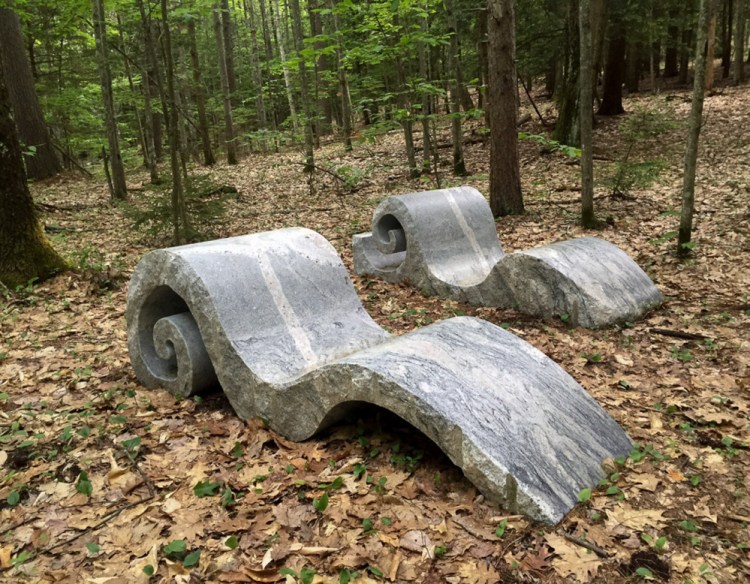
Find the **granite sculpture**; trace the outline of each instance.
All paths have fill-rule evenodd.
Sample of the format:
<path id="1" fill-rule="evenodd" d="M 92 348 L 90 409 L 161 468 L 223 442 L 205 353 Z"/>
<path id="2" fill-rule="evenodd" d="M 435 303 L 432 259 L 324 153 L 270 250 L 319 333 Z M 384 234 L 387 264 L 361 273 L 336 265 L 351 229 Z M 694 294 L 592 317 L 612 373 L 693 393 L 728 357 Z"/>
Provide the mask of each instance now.
<path id="1" fill-rule="evenodd" d="M 259 415 L 276 431 L 292 440 L 302 441 L 344 416 L 352 408 L 374 403 L 396 414 L 431 438 L 487 497 L 542 522 L 556 523 L 575 505 L 578 492 L 600 480 L 602 460 L 628 453 L 632 443 L 620 426 L 559 366 L 525 341 L 497 326 L 476 318 L 456 317 L 395 338 L 378 326 L 363 308 L 339 256 L 327 240 L 312 230 L 293 228 L 153 251 L 142 257 L 131 279 L 126 312 L 129 354 L 139 381 L 148 388 L 163 387 L 183 398 L 220 384 L 236 413 L 244 420 Z"/>
<path id="2" fill-rule="evenodd" d="M 587 237 L 560 242 L 529 250 L 505 254 L 498 239 L 494 220 L 489 206 L 482 194 L 469 186 L 388 197 L 374 211 L 371 233 L 355 235 L 353 240 L 354 268 L 357 274 L 376 276 L 390 282 L 406 281 L 429 294 L 443 296 L 476 305 L 517 309 L 528 314 L 547 316 L 564 316 L 574 325 L 596 328 L 637 319 L 662 302 L 662 295 L 648 276 L 624 251 L 603 239 Z"/>

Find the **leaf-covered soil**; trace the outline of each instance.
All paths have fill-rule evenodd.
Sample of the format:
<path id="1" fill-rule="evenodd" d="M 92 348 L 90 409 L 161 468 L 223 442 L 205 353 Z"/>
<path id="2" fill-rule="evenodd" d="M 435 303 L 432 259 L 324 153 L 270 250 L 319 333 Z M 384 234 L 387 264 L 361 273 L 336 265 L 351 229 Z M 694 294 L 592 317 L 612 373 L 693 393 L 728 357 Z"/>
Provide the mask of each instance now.
<path id="1" fill-rule="evenodd" d="M 750 408 L 750 172 L 750 91 L 726 87 L 707 99 L 699 167 L 693 256 L 680 262 L 674 254 L 684 140 L 690 94 L 678 90 L 627 100 L 627 110 L 668 108 L 682 124 L 629 148 L 618 128 L 627 117 L 600 120 L 596 132 L 598 173 L 602 174 L 631 149 L 643 160 L 661 159 L 665 166 L 654 185 L 612 198 L 606 188 L 597 189 L 597 214 L 609 224 L 597 234 L 624 248 L 650 274 L 667 298 L 663 306 L 632 326 L 596 331 L 572 328 L 559 319 L 542 320 L 507 310 L 473 307 L 422 295 L 410 288 L 352 276 L 364 304 L 380 324 L 397 334 L 458 314 L 475 315 L 506 327 L 549 355 L 579 381 L 639 444 L 626 462 L 606 464 L 607 477 L 556 528 L 537 524 L 488 503 L 430 441 L 387 412 L 368 410 L 304 443 L 291 443 L 256 421 L 239 421 L 220 392 L 185 402 L 139 385 L 128 362 L 124 316 L 128 277 L 141 254 L 166 243 L 135 230 L 123 209 L 112 205 L 101 181 L 68 176 L 32 187 L 52 241 L 79 269 L 4 296 L 0 317 L 0 477 L 0 578 L 44 582 L 391 582 L 462 583 L 594 581 L 745 582 L 750 576 Z M 374 207 L 384 196 L 434 187 L 435 177 L 406 180 L 401 135 L 391 132 L 346 154 L 337 143 L 318 152 L 317 164 L 349 179 L 349 185 L 324 171 L 304 176 L 298 151 L 247 156 L 239 166 L 201 170 L 216 184 L 237 187 L 216 237 L 298 225 L 315 228 L 331 240 L 351 269 L 351 235 L 367 230 Z M 533 141 L 523 141 L 521 157 L 527 214 L 498 220 L 498 233 L 506 250 L 522 249 L 585 234 L 578 226 L 578 163 Z M 477 127 L 466 129 L 468 178 L 450 177 L 449 148 L 442 149 L 441 185 L 471 184 L 487 194 L 488 150 Z M 130 175 L 133 203 L 145 210 L 150 195 L 144 174 Z"/>

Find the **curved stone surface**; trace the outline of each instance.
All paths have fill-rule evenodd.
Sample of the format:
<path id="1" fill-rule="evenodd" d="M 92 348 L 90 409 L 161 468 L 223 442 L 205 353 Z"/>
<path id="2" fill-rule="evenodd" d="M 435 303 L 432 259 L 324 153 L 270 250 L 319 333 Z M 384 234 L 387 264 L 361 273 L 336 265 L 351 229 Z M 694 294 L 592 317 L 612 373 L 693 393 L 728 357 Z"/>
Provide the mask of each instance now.
<path id="1" fill-rule="evenodd" d="M 261 416 L 270 427 L 293 440 L 303 440 L 345 415 L 353 406 L 369 402 L 394 412 L 430 437 L 484 494 L 511 509 L 545 522 L 558 522 L 576 502 L 577 492 L 599 480 L 603 458 L 626 454 L 632 446 L 628 436 L 570 376 L 537 349 L 503 329 L 479 319 L 463 317 L 444 321 L 399 337 L 391 337 L 372 320 L 362 306 L 336 252 L 323 237 L 310 230 L 295 228 L 155 251 L 144 256 L 131 279 L 127 310 L 129 353 L 140 382 L 149 387 L 163 386 L 182 397 L 205 388 L 217 378 L 240 417 Z"/>
<path id="2" fill-rule="evenodd" d="M 354 269 L 358 274 L 379 276 L 389 282 L 407 281 L 429 294 L 439 295 L 481 306 L 513 307 L 527 313 L 545 316 L 567 316 L 573 324 L 593 328 L 635 320 L 662 302 L 662 295 L 644 271 L 622 250 L 605 240 L 589 237 L 560 242 L 534 249 L 505 255 L 500 247 L 491 210 L 481 193 L 469 186 L 386 198 L 373 213 L 372 232 L 353 236 Z"/>

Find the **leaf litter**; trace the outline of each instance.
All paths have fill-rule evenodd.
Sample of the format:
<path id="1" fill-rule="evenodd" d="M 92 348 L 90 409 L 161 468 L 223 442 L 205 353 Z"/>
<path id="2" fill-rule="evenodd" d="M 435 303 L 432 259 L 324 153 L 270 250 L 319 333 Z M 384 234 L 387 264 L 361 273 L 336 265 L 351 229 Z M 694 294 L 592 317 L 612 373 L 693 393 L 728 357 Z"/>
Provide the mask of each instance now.
<path id="1" fill-rule="evenodd" d="M 180 402 L 162 390 L 148 391 L 136 381 L 127 357 L 124 318 L 127 280 L 141 254 L 165 243 L 133 231 L 123 210 L 110 204 L 102 183 L 67 175 L 32 186 L 55 246 L 81 268 L 6 296 L 0 312 L 0 461 L 3 479 L 0 485 L 0 576 L 10 581 L 69 582 L 478 582 L 624 582 L 646 577 L 679 582 L 741 582 L 750 577 L 750 515 L 748 445 L 750 441 L 750 211 L 750 182 L 745 143 L 749 130 L 750 91 L 728 87 L 707 99 L 696 202 L 695 249 L 692 259 L 678 262 L 665 235 L 676 228 L 684 128 L 673 129 L 658 146 L 669 161 L 656 184 L 623 199 L 598 190 L 597 213 L 612 220 L 601 235 L 621 247 L 645 268 L 666 295 L 666 304 L 638 323 L 599 331 L 570 328 L 565 322 L 426 297 L 411 288 L 352 276 L 363 303 L 380 324 L 397 335 L 454 315 L 474 315 L 506 327 L 545 352 L 576 378 L 627 431 L 638 446 L 627 460 L 605 462 L 605 477 L 556 528 L 541 526 L 488 503 L 437 448 L 407 424 L 382 410 L 367 410 L 303 443 L 290 443 L 257 420 L 239 421 L 220 392 Z M 219 237 L 297 225 L 314 228 L 330 239 L 351 269 L 350 236 L 368 229 L 373 208 L 384 196 L 436 187 L 435 177 L 405 180 L 401 135 L 393 132 L 348 153 L 332 142 L 318 152 L 319 165 L 354 168 L 364 180 L 346 188 L 329 174 L 302 175 L 298 152 L 247 156 L 239 166 L 195 170 L 216 182 L 238 188 L 215 235 Z M 541 152 L 538 145 L 523 140 L 520 154 L 528 214 L 498 220 L 498 233 L 506 250 L 527 248 L 586 233 L 577 226 L 577 167 L 560 155 Z M 468 144 L 465 158 L 474 175 L 462 180 L 450 176 L 447 160 L 440 168 L 440 185 L 471 184 L 487 194 L 487 145 Z M 614 160 L 623 149 L 615 120 L 607 119 L 597 127 L 596 147 Z M 627 108 L 656 107 L 665 95 L 630 97 Z M 133 173 L 129 187 L 140 189 L 148 178 Z M 685 119 L 688 105 L 677 99 L 675 117 Z M 663 330 L 689 333 L 690 338 L 665 336 Z"/>

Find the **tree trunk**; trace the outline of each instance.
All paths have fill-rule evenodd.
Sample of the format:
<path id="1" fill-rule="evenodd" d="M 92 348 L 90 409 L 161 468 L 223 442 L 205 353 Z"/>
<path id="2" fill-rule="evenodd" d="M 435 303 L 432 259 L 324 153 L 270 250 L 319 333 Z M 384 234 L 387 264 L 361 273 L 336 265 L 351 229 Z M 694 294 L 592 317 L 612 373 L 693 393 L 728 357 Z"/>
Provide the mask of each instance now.
<path id="1" fill-rule="evenodd" d="M 404 64 L 398 56 L 396 65 L 398 76 L 399 87 L 403 88 L 400 101 L 403 109 L 406 113 L 401 120 L 401 124 L 404 131 L 405 146 L 409 168 L 409 174 L 410 178 L 414 178 L 418 177 L 420 173 L 417 167 L 413 135 L 412 107 L 408 96 L 405 90 L 406 86 L 406 74 Z"/>
<path id="2" fill-rule="evenodd" d="M 604 80 L 602 102 L 598 111 L 598 115 L 618 115 L 624 113 L 622 102 L 622 89 L 625 63 L 626 46 L 624 0 L 615 0 L 610 10 L 609 37 L 610 38 Z"/>
<path id="3" fill-rule="evenodd" d="M 685 15 L 683 18 L 682 39 L 682 43 L 679 55 L 679 65 L 678 82 L 681 86 L 687 84 L 689 76 L 689 67 L 690 55 L 689 46 L 693 38 L 693 32 L 691 26 L 686 22 L 687 18 Z M 686 8 L 685 10 L 686 14 L 688 11 Z"/>
<path id="4" fill-rule="evenodd" d="M 11 108 L 10 99 L 5 82 L 4 60 L 0 58 L 0 174 L 1 178 L 0 183 L 0 283 L 12 289 L 25 284 L 34 279 L 46 277 L 66 268 L 64 261 L 53 249 L 46 238 L 37 217 L 33 201 L 27 186 L 23 159 Z M 4 48 L 0 45 L 0 57 L 4 55 Z"/>
<path id="5" fill-rule="evenodd" d="M 746 15 L 746 3 L 742 0 L 736 0 L 735 31 L 734 30 L 735 48 L 733 68 L 733 80 L 736 85 L 744 81 L 744 65 L 745 41 Z"/>
<path id="6" fill-rule="evenodd" d="M 252 0 L 243 0 L 244 10 L 251 36 L 250 49 L 250 57 L 254 83 L 256 87 L 256 105 L 258 120 L 258 125 L 261 130 L 266 130 L 268 127 L 268 119 L 265 101 L 263 73 L 260 61 L 260 52 L 258 40 L 256 15 L 253 5 Z"/>
<path id="7" fill-rule="evenodd" d="M 115 114 L 111 75 L 108 59 L 108 49 L 106 33 L 106 25 L 103 0 L 92 0 L 94 35 L 96 40 L 97 54 L 99 65 L 100 79 L 105 118 L 105 123 L 110 153 L 113 183 L 112 198 L 119 200 L 127 200 L 127 190 L 123 163 L 119 143 L 117 126 Z"/>
<path id="8" fill-rule="evenodd" d="M 61 166 L 52 145 L 48 129 L 43 116 L 36 91 L 30 62 L 24 44 L 20 21 L 16 13 L 7 8 L 0 8 L 0 43 L 2 47 L 3 61 L 2 66 L 6 76 L 6 85 L 19 137 L 28 153 L 24 156 L 28 177 L 35 179 L 48 178 L 60 172 Z"/>
<path id="9" fill-rule="evenodd" d="M 734 0 L 724 0 L 723 4 L 722 19 L 722 77 L 728 79 L 732 64 L 732 37 L 734 13 Z M 741 3 L 745 0 L 737 0 L 737 3 Z"/>
<path id="10" fill-rule="evenodd" d="M 450 87 L 450 101 L 451 125 L 453 148 L 453 173 L 457 176 L 466 176 L 468 173 L 465 166 L 463 150 L 463 137 L 461 117 L 461 78 L 460 65 L 458 57 L 458 31 L 454 0 L 446 0 L 445 4 L 447 12 L 450 38 L 450 43 L 448 49 L 448 70 L 451 78 Z"/>
<path id="11" fill-rule="evenodd" d="M 231 97 L 231 93 L 226 65 L 225 54 L 225 44 L 223 38 L 223 31 L 220 17 L 218 11 L 218 6 L 214 7 L 213 14 L 214 32 L 216 40 L 217 54 L 222 88 L 223 106 L 225 126 L 225 142 L 227 158 L 227 164 L 232 165 L 237 164 L 237 156 Z"/>
<path id="12" fill-rule="evenodd" d="M 171 42 L 171 34 L 168 19 L 167 0 L 161 0 L 161 8 L 163 27 L 163 34 L 166 71 L 168 110 L 168 129 L 170 148 L 170 159 L 172 178 L 172 198 L 173 242 L 176 246 L 184 243 L 188 228 L 187 214 L 185 205 L 180 162 L 180 150 L 181 144 L 179 126 L 179 114 L 176 104 L 175 78 Z"/>
<path id="13" fill-rule="evenodd" d="M 210 129 L 206 112 L 206 91 L 202 81 L 202 76 L 199 57 L 197 49 L 196 33 L 194 20 L 190 19 L 188 22 L 188 34 L 190 57 L 193 81 L 195 87 L 194 92 L 197 112 L 198 114 L 198 126 L 202 147 L 204 163 L 207 167 L 215 163 L 215 157 L 213 153 L 210 138 Z"/>
<path id="14" fill-rule="evenodd" d="M 695 182 L 699 139 L 702 123 L 702 116 L 705 92 L 707 52 L 707 31 L 713 18 L 714 0 L 700 0 L 700 10 L 697 30 L 694 82 L 684 167 L 682 194 L 682 204 L 680 225 L 678 233 L 677 254 L 684 257 L 690 253 L 692 233 L 695 192 Z"/>
<path id="15" fill-rule="evenodd" d="M 488 40 L 487 36 L 488 30 L 488 11 L 486 6 L 480 6 L 477 11 L 477 33 L 478 37 L 477 48 L 479 65 L 480 81 L 480 85 L 478 93 L 479 103 L 479 109 L 486 109 L 486 95 L 488 83 Z"/>
<path id="16" fill-rule="evenodd" d="M 314 138 L 312 129 L 314 121 L 314 117 L 310 101 L 311 99 L 309 92 L 307 70 L 305 59 L 303 54 L 304 42 L 300 5 L 299 0 L 290 0 L 290 5 L 292 14 L 294 43 L 299 63 L 300 87 L 300 95 L 302 102 L 305 117 L 304 124 L 305 158 L 305 172 L 312 172 L 314 169 Z"/>
<path id="17" fill-rule="evenodd" d="M 432 145 L 430 127 L 431 104 L 432 102 L 430 94 L 424 90 L 421 94 L 421 108 L 420 115 L 422 131 L 422 143 L 423 147 L 422 156 L 422 165 L 421 172 L 425 174 L 430 174 L 432 166 Z M 426 42 L 422 42 L 419 48 L 419 69 L 420 77 L 426 85 L 430 80 L 429 57 L 429 46 Z M 429 27 L 429 15 L 425 13 L 420 23 L 421 31 L 426 40 Z"/>
<path id="18" fill-rule="evenodd" d="M 517 119 L 518 115 L 517 94 L 515 32 L 515 8 L 513 0 L 488 0 L 489 76 L 489 85 L 488 104 L 490 109 L 491 127 L 490 162 L 490 204 L 494 216 L 524 213 L 524 206 L 521 188 L 518 149 Z"/>
<path id="19" fill-rule="evenodd" d="M 228 0 L 221 0 L 221 8 L 222 36 L 224 44 L 224 57 L 226 65 L 227 77 L 230 93 L 233 99 L 236 89 L 236 76 L 234 62 L 234 47 L 231 16 Z"/>
<path id="20" fill-rule="evenodd" d="M 573 146 L 580 145 L 579 69 L 580 65 L 580 45 L 578 19 L 578 0 L 567 0 L 566 5 L 567 12 L 566 19 L 565 54 L 563 59 L 557 59 L 564 64 L 555 94 L 558 107 L 558 117 L 554 133 L 554 139 L 561 143 Z"/>
<path id="21" fill-rule="evenodd" d="M 629 93 L 637 93 L 639 90 L 641 66 L 641 43 L 633 39 L 631 34 L 631 38 L 627 45 L 626 68 L 626 86 Z"/>
<path id="22" fill-rule="evenodd" d="M 668 14 L 669 22 L 667 30 L 667 43 L 665 57 L 664 78 L 676 77 L 678 74 L 678 58 L 680 50 L 680 44 L 681 40 L 680 31 L 680 23 L 681 17 L 679 8 L 675 6 L 670 9 Z"/>
<path id="23" fill-rule="evenodd" d="M 292 124 L 294 132 L 296 135 L 298 131 L 298 121 L 289 71 L 287 65 L 287 60 L 281 26 L 279 3 L 278 0 L 275 0 L 275 5 L 273 8 L 273 17 L 277 38 L 277 45 L 279 49 L 283 75 Z"/>
<path id="24" fill-rule="evenodd" d="M 715 10 L 712 10 L 711 18 L 709 22 L 707 37 L 706 76 L 706 80 L 705 91 L 712 92 L 713 90 L 715 79 L 715 66 L 714 68 L 716 38 L 717 16 Z"/>
<path id="25" fill-rule="evenodd" d="M 333 33 L 336 40 L 336 54 L 339 85 L 339 90 L 341 97 L 341 118 L 345 149 L 347 151 L 351 151 L 353 147 L 351 138 L 352 128 L 352 121 L 348 80 L 343 60 L 342 37 L 339 30 L 339 24 L 338 15 L 333 5 L 333 0 L 330 0 L 329 5 L 332 11 L 333 19 Z"/>
<path id="26" fill-rule="evenodd" d="M 592 0 L 580 0 L 579 34 L 580 38 L 580 96 L 579 100 L 580 110 L 581 146 L 582 209 L 582 225 L 586 228 L 594 227 L 596 223 L 594 212 L 594 195 L 593 142 L 593 88 L 591 20 L 592 14 Z"/>

